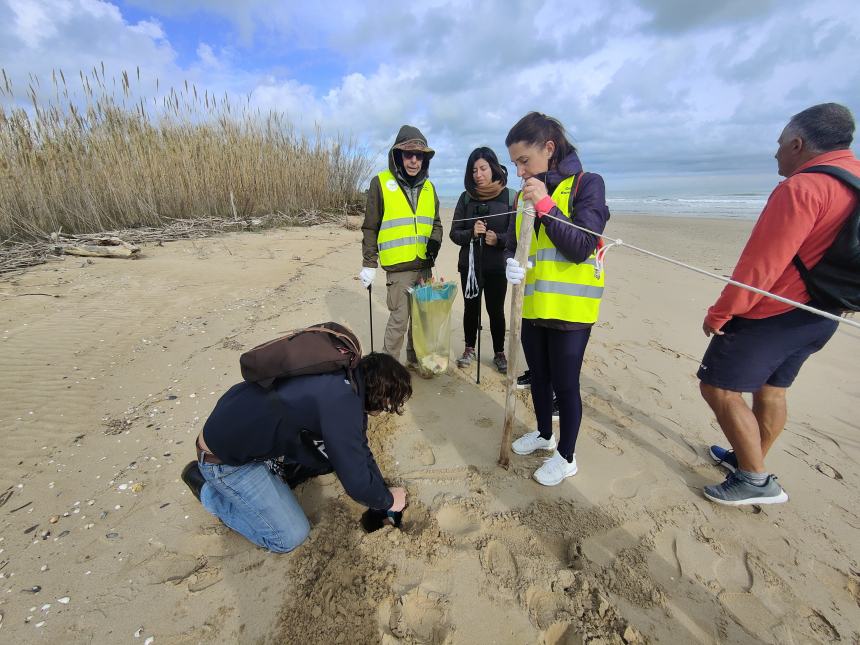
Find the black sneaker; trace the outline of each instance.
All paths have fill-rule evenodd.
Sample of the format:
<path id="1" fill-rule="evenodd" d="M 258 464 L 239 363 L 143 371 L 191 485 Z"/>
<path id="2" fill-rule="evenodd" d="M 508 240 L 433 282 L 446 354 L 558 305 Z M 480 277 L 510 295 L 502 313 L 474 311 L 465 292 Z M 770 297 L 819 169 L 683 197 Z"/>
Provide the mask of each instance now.
<path id="1" fill-rule="evenodd" d="M 530 370 L 526 370 L 522 375 L 517 378 L 516 385 L 517 389 L 529 389 L 531 386 L 531 379 Z"/>
<path id="2" fill-rule="evenodd" d="M 197 500 L 199 501 L 202 487 L 204 485 L 205 481 L 196 461 L 192 461 L 185 466 L 181 474 L 181 477 L 183 481 L 189 488 Z"/>
<path id="3" fill-rule="evenodd" d="M 556 421 L 559 420 L 559 407 L 558 400 L 555 394 L 553 394 L 552 415 L 552 419 Z"/>

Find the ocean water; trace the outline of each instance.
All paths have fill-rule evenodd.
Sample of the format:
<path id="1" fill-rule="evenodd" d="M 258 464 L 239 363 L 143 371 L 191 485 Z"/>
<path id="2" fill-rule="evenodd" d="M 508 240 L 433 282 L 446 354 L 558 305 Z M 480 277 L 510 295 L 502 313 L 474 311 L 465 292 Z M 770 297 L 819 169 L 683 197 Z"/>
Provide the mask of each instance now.
<path id="1" fill-rule="evenodd" d="M 767 195 L 758 193 L 737 193 L 735 194 L 708 195 L 659 196 L 651 195 L 607 195 L 607 203 L 612 213 L 642 213 L 663 216 L 750 219 L 756 219 L 766 204 Z"/>
<path id="2" fill-rule="evenodd" d="M 647 195 L 632 193 L 611 193 L 606 197 L 611 213 L 634 213 L 661 216 L 748 219 L 756 219 L 764 208 L 768 195 L 764 193 L 746 193 L 687 195 Z M 453 208 L 459 196 L 440 195 L 440 203 L 442 207 Z"/>

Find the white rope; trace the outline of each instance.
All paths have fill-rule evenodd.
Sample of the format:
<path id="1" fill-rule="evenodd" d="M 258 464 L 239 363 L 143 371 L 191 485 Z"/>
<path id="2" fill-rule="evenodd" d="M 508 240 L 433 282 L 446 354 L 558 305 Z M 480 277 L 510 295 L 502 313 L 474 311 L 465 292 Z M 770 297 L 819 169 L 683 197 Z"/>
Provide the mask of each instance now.
<path id="1" fill-rule="evenodd" d="M 465 298 L 470 299 L 476 298 L 479 293 L 478 281 L 477 278 L 474 264 L 474 239 L 470 241 L 468 268 L 468 274 L 464 294 Z"/>
<path id="2" fill-rule="evenodd" d="M 599 265 L 601 269 L 606 252 L 610 246 L 624 246 L 649 256 L 738 287 L 809 312 L 834 321 L 843 324 L 860 329 L 860 323 L 846 318 L 835 315 L 757 288 L 685 263 L 624 242 L 620 239 L 616 239 L 595 232 L 575 224 L 569 220 L 556 217 L 545 213 L 543 216 L 573 227 L 612 243 L 601 254 Z M 530 208 L 526 211 L 534 214 L 534 209 Z"/>

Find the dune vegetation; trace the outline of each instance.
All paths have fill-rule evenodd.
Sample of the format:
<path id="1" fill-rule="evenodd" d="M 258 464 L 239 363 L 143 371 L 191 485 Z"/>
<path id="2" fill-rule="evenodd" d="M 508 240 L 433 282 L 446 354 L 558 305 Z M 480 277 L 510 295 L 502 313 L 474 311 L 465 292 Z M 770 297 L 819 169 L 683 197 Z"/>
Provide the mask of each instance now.
<path id="1" fill-rule="evenodd" d="M 103 66 L 72 81 L 61 71 L 55 71 L 49 85 L 32 75 L 23 101 L 4 69 L 0 81 L 0 239 L 24 239 L 54 232 L 87 233 L 141 226 L 158 226 L 177 218 L 245 217 L 275 213 L 289 215 L 342 210 L 355 201 L 371 167 L 367 155 L 349 139 L 298 134 L 286 114 L 254 108 L 247 99 L 239 105 L 226 96 L 217 97 L 190 84 L 160 92 L 156 81 L 155 96 L 142 95 L 139 69 L 132 79 L 124 71 L 119 78 L 106 77 Z"/>

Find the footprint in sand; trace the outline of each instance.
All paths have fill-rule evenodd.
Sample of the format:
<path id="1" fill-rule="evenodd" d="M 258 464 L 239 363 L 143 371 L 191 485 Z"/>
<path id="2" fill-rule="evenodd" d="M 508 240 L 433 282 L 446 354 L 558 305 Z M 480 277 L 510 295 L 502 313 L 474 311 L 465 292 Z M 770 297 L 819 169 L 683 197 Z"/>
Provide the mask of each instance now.
<path id="1" fill-rule="evenodd" d="M 545 645 L 582 645 L 584 641 L 582 636 L 575 626 L 567 622 L 556 622 L 545 631 L 541 642 Z"/>
<path id="2" fill-rule="evenodd" d="M 717 581 L 726 591 L 733 592 L 749 592 L 752 588 L 754 581 L 752 573 L 748 565 L 747 558 L 747 552 L 740 555 L 721 558 L 717 563 L 714 569 Z"/>
<path id="3" fill-rule="evenodd" d="M 478 531 L 481 527 L 480 521 L 472 516 L 464 509 L 455 505 L 450 505 L 442 508 L 437 512 L 436 517 L 438 523 L 441 530 L 456 536 L 465 536 Z"/>
<path id="4" fill-rule="evenodd" d="M 673 407 L 671 403 L 666 399 L 662 391 L 657 388 L 653 387 L 649 387 L 649 389 L 652 393 L 654 395 L 654 399 L 657 406 L 665 410 L 671 410 Z"/>
<path id="5" fill-rule="evenodd" d="M 824 475 L 830 478 L 838 481 L 844 479 L 840 472 L 828 464 L 822 462 L 815 465 L 815 469 Z"/>
<path id="6" fill-rule="evenodd" d="M 434 592 L 428 592 L 417 587 L 397 600 L 391 610 L 389 622 L 389 628 L 396 637 L 412 642 L 434 645 L 441 645 L 449 641 L 451 631 L 447 616 L 446 597 Z"/>
<path id="7" fill-rule="evenodd" d="M 533 586 L 526 591 L 526 605 L 530 617 L 532 621 L 539 629 L 544 630 L 548 628 L 555 622 L 557 614 L 560 608 L 560 604 L 558 599 L 554 594 Z"/>
<path id="8" fill-rule="evenodd" d="M 612 480 L 610 484 L 610 495 L 625 499 L 631 499 L 639 494 L 640 490 L 646 490 L 658 481 L 651 471 L 638 471 L 631 476 Z"/>
<path id="9" fill-rule="evenodd" d="M 632 521 L 616 527 L 607 532 L 591 536 L 582 543 L 582 553 L 590 561 L 601 566 L 606 566 L 612 563 L 622 550 L 636 546 L 649 529 L 649 524 L 641 521 Z"/>
<path id="10" fill-rule="evenodd" d="M 221 571 L 217 568 L 207 568 L 199 571 L 189 578 L 188 583 L 188 589 L 191 593 L 202 591 L 216 584 L 222 580 Z"/>
<path id="11" fill-rule="evenodd" d="M 436 461 L 435 454 L 430 445 L 422 442 L 415 446 L 415 452 L 416 460 L 420 465 L 427 466 L 435 465 Z"/>
<path id="12" fill-rule="evenodd" d="M 486 571 L 500 579 L 506 586 L 513 587 L 517 581 L 518 575 L 518 570 L 516 562 L 512 553 L 505 544 L 497 540 L 491 540 L 481 552 L 481 564 Z"/>
<path id="13" fill-rule="evenodd" d="M 597 444 L 608 450 L 618 456 L 623 455 L 624 450 L 612 441 L 606 433 L 600 430 L 594 430 L 589 433 Z"/>
<path id="14" fill-rule="evenodd" d="M 774 616 L 771 612 L 755 595 L 744 592 L 730 592 L 724 591 L 718 594 L 718 600 L 735 621 L 746 631 L 760 641 L 765 642 L 773 642 L 772 633 L 778 622 L 778 618 Z"/>

